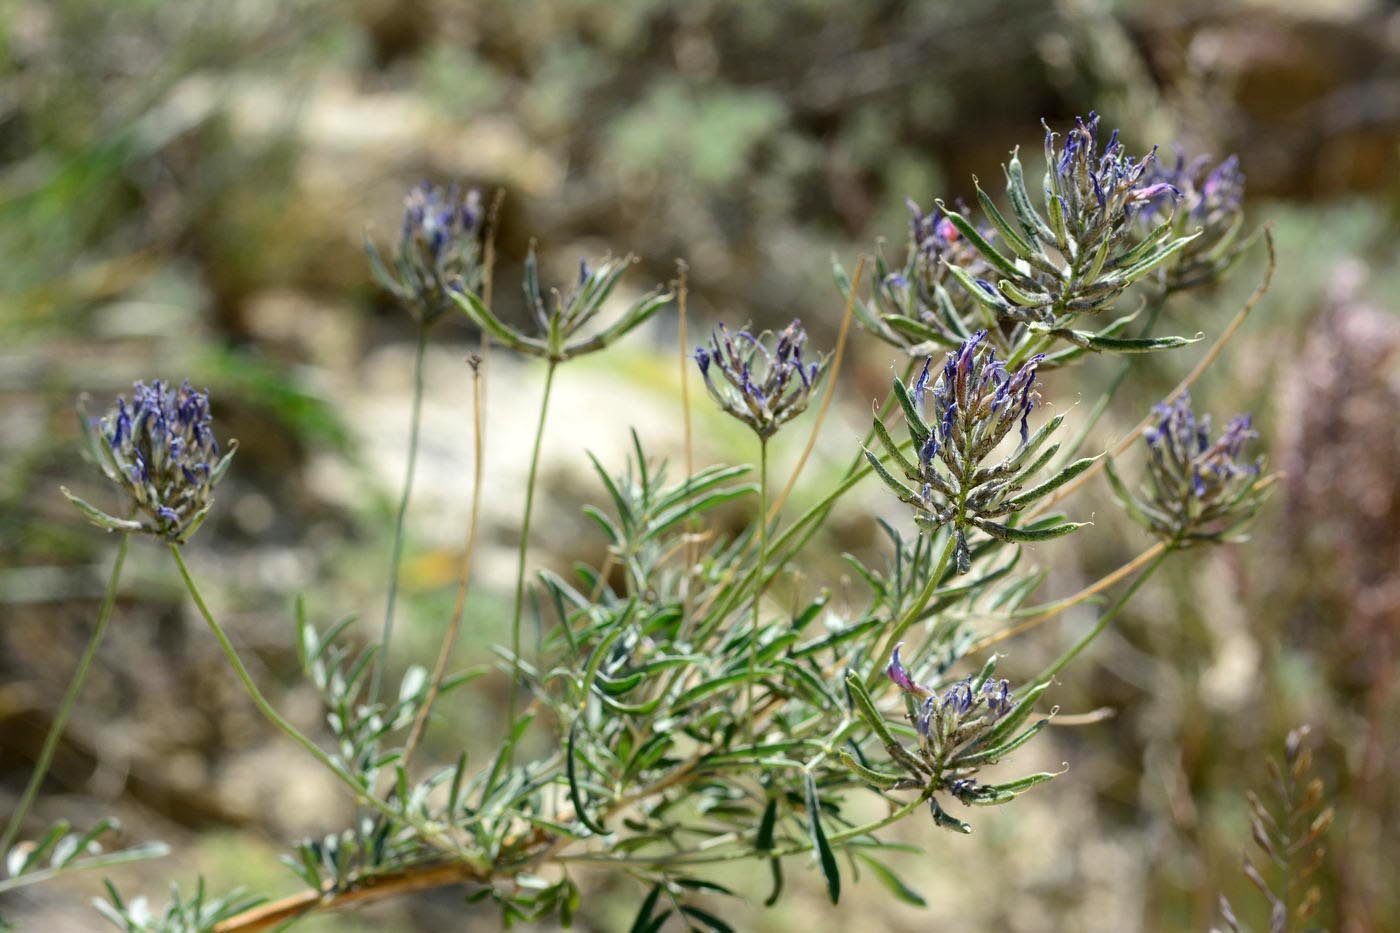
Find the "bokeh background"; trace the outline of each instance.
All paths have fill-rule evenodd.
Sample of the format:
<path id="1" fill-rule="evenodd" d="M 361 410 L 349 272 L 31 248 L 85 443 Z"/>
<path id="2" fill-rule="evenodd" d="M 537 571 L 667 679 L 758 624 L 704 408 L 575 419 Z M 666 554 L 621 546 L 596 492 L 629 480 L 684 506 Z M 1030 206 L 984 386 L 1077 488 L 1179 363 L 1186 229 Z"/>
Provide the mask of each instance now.
<path id="1" fill-rule="evenodd" d="M 743 930 L 1206 929 L 1221 891 L 1254 923 L 1262 920 L 1238 867 L 1249 836 L 1243 799 L 1292 725 L 1307 722 L 1338 818 L 1324 875 L 1323 923 L 1341 930 L 1400 929 L 1400 794 L 1395 649 L 1400 630 L 1400 244 L 1400 12 L 1381 0 L 841 2 L 399 0 L 15 0 L 0 7 L 0 813 L 14 804 L 89 629 L 114 546 L 63 502 L 58 484 L 104 496 L 79 454 L 72 401 L 86 391 L 102 404 L 140 377 L 188 378 L 213 390 L 218 427 L 242 448 L 189 558 L 260 680 L 299 726 L 317 729 L 315 693 L 297 679 L 290 604 L 301 593 L 319 621 L 357 612 L 364 639 L 376 632 L 408 411 L 414 325 L 369 279 L 361 238 L 394 238 L 404 190 L 422 178 L 504 189 L 497 293 L 508 316 L 530 237 L 560 279 L 582 254 L 636 252 L 638 291 L 690 267 L 692 335 L 716 317 L 771 326 L 801 314 L 822 346 L 832 341 L 842 308 L 829 269 L 884 240 L 902 252 L 908 195 L 922 203 L 971 194 L 971 175 L 993 180 L 1012 145 L 1039 152 L 1041 127 L 1097 108 L 1135 147 L 1239 154 L 1248 177 L 1250 222 L 1275 224 L 1281 263 L 1274 288 L 1194 396 L 1218 415 L 1254 410 L 1272 462 L 1288 474 L 1248 544 L 1176 558 L 1057 690 L 1064 712 L 1115 711 L 1096 725 L 1051 729 L 1029 764 L 1071 770 L 1012 806 L 983 813 L 970 839 L 913 820 L 898 832 L 927 850 L 897 863 L 930 907 L 905 908 L 868 878 L 833 912 L 814 873 L 793 872 L 798 891 L 775 910 L 715 905 Z M 120 815 L 129 840 L 167 839 L 176 855 L 112 872 L 125 891 L 160 898 L 169 880 L 288 893 L 298 884 L 276 861 L 279 840 L 334 830 L 349 810 L 323 774 L 265 728 L 190 610 L 161 548 L 134 547 L 111 629 L 33 820 Z M 549 432 L 534 565 L 561 568 L 603 556 L 578 507 L 599 496 L 581 451 L 617 465 L 632 425 L 658 454 L 681 450 L 675 319 L 669 314 L 605 359 L 564 370 Z M 448 612 L 467 510 L 470 468 L 469 324 L 451 319 L 436 329 L 429 357 L 425 442 L 410 525 L 396 665 L 430 659 Z M 481 662 L 503 634 L 538 369 L 497 352 L 488 379 L 485 541 L 458 661 Z M 1068 594 L 1146 545 L 1096 485 L 1073 500 L 1097 524 L 1034 555 L 1050 571 L 1045 596 Z M 853 333 L 840 398 L 797 502 L 845 463 L 893 363 L 887 347 Z M 496 915 L 447 891 L 307 924 L 306 929 L 495 929 Z M 85 876 L 12 896 L 0 907 L 24 930 L 95 930 L 99 877 Z M 874 487 L 851 497 L 806 571 L 856 601 L 839 553 L 877 554 L 872 515 L 898 515 Z M 505 681 L 488 677 L 448 705 L 427 746 L 441 756 L 491 746 Z M 1191 365 L 1203 345 L 1143 362 L 1099 432 L 1106 439 L 1130 424 Z M 1263 273 L 1257 253 L 1221 288 L 1173 304 L 1173 330 L 1216 334 Z M 584 929 L 625 929 L 641 892 L 624 878 L 587 875 Z M 1008 669 L 1028 673 L 1093 620 L 1089 606 L 1009 646 Z M 1053 404 L 1070 413 L 1108 380 L 1111 360 L 1048 379 Z M 741 435 L 696 405 L 701 460 L 748 458 Z"/>

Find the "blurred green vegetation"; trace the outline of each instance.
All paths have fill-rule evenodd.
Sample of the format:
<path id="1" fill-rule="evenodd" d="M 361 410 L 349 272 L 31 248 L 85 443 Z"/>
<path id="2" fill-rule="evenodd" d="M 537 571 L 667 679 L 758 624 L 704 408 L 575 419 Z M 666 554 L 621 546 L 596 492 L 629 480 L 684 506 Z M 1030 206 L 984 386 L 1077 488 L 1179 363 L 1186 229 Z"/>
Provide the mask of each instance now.
<path id="1" fill-rule="evenodd" d="M 360 239 L 394 236 L 401 193 L 422 177 L 505 189 L 498 295 L 504 315 L 519 314 L 518 270 L 532 236 L 552 269 L 567 269 L 579 252 L 637 252 L 639 289 L 690 264 L 692 342 L 712 317 L 774 325 L 799 314 L 826 345 L 841 318 L 828 260 L 904 238 L 905 199 L 968 196 L 972 174 L 991 179 L 1013 144 L 1038 150 L 1039 124 L 1096 108 L 1135 142 L 1239 155 L 1249 178 L 1252 220 L 1274 222 L 1282 262 L 1273 290 L 1196 395 L 1218 417 L 1252 409 L 1286 482 L 1247 546 L 1178 560 L 1061 688 L 1067 713 L 1112 707 L 1113 719 L 1056 731 L 1051 753 L 1072 764 L 1067 778 L 954 840 L 918 824 L 903 832 L 931 850 L 898 866 L 932 903 L 926 912 L 891 904 L 879 886 L 863 882 L 838 916 L 825 908 L 816 876 L 794 880 L 812 895 L 776 912 L 740 913 L 742 930 L 832 929 L 856 916 L 872 928 L 1205 929 L 1219 890 L 1257 921 L 1238 862 L 1249 835 L 1243 798 L 1290 726 L 1309 721 L 1339 817 L 1326 876 L 1325 922 L 1344 930 L 1400 925 L 1400 901 L 1388 877 L 1400 858 L 1400 731 L 1394 677 L 1400 619 L 1395 572 L 1353 570 L 1353 553 L 1400 556 L 1400 529 L 1375 520 L 1399 503 L 1400 419 L 1349 417 L 1323 390 L 1319 345 L 1340 347 L 1329 366 L 1350 365 L 1324 310 L 1367 308 L 1392 321 L 1400 288 L 1400 18 L 1387 5 L 1356 0 L 1160 4 L 1131 0 L 744 4 L 727 1 L 197 0 L 16 0 L 0 9 L 0 691 L 0 802 L 16 795 L 85 635 L 110 547 L 63 504 L 56 485 L 92 482 L 79 459 L 70 406 L 80 391 L 105 401 L 137 378 L 186 376 L 214 391 L 221 428 L 243 447 L 192 559 L 294 719 L 312 728 L 319 714 L 293 675 L 290 596 L 306 590 L 318 618 L 358 612 L 368 634 L 377 618 L 409 388 L 411 322 L 370 284 Z M 47 787 L 38 816 L 116 810 L 133 838 L 167 837 L 179 854 L 120 874 L 157 897 L 167 878 L 293 890 L 275 863 L 276 840 L 333 827 L 344 811 L 261 727 L 176 599 L 160 556 L 135 554 L 112 634 Z M 550 443 L 540 560 L 560 566 L 601 554 L 577 505 L 596 494 L 579 449 L 613 457 L 626 441 L 615 398 L 673 460 L 680 455 L 674 320 L 635 337 L 621 358 L 565 373 L 562 426 Z M 451 600 L 471 463 L 465 354 L 477 336 L 455 319 L 436 332 L 425 452 L 405 574 L 407 622 L 396 661 L 429 657 Z M 539 374 L 501 355 L 489 385 L 487 538 L 458 661 L 485 664 L 503 629 L 523 441 L 514 425 L 538 393 Z M 1071 592 L 1143 547 L 1100 488 L 1081 497 L 1097 525 L 1068 546 L 1038 548 L 1054 595 Z M 849 457 L 869 401 L 891 376 L 886 349 L 853 333 L 839 403 L 797 505 Z M 447 710 L 429 748 L 488 747 L 505 688 L 489 677 Z M 98 880 L 85 878 L 4 905 L 21 926 L 80 929 Z M 449 891 L 315 927 L 434 929 L 461 922 L 461 901 Z M 1299 427 L 1324 403 L 1384 488 L 1328 490 L 1327 430 Z M 1146 362 L 1099 432 L 1106 441 L 1132 423 L 1190 364 L 1180 355 Z M 1257 255 L 1223 288 L 1181 303 L 1182 329 L 1217 333 L 1262 273 Z M 886 505 L 870 494 L 838 518 L 815 566 L 844 588 L 839 553 L 877 548 L 869 516 Z M 590 876 L 592 929 L 624 925 L 638 893 L 622 879 Z M 1087 621 L 1077 613 L 1011 648 L 1010 669 L 1031 670 Z M 742 435 L 697 416 L 700 457 L 743 460 Z M 1092 400 L 1114 367 L 1090 364 L 1073 385 L 1047 380 L 1057 406 Z M 1396 398 L 1396 355 L 1357 384 L 1357 406 Z M 294 780 L 308 781 L 301 810 L 279 803 Z"/>

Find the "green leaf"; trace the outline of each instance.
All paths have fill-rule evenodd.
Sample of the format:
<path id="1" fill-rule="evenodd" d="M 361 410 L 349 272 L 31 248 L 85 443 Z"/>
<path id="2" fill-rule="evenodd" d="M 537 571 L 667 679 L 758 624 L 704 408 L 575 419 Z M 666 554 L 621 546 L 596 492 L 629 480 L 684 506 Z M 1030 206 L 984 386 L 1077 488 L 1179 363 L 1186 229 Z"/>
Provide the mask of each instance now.
<path id="1" fill-rule="evenodd" d="M 1021 273 L 1014 263 L 991 245 L 974 225 L 958 212 L 950 210 L 940 199 L 936 202 L 939 208 L 953 225 L 982 255 L 986 261 L 1004 275 L 1014 278 L 1020 277 Z"/>
<path id="2" fill-rule="evenodd" d="M 972 275 L 960 266 L 945 261 L 944 265 L 953 276 L 974 300 L 993 311 L 999 316 L 1013 310 L 1013 306 L 998 293 L 994 294 L 981 287 Z"/>
<path id="3" fill-rule="evenodd" d="M 1187 245 L 1202 234 L 1199 230 L 1197 233 L 1177 239 L 1153 254 L 1136 262 L 1122 270 L 1121 274 L 1126 283 L 1131 283 L 1142 277 L 1177 254 Z"/>
<path id="4" fill-rule="evenodd" d="M 1048 494 L 1084 472 L 1097 461 L 1098 456 L 1080 459 L 1070 464 L 1054 476 L 1005 503 L 1012 511 L 1018 511 Z"/>
<path id="5" fill-rule="evenodd" d="M 1016 543 L 1033 543 L 1051 540 L 1067 535 L 1078 529 L 1092 523 L 1065 522 L 1061 524 L 1043 528 L 1018 528 L 975 517 L 973 521 L 979 529 L 1000 540 Z"/>
<path id="6" fill-rule="evenodd" d="M 841 750 L 838 754 L 841 761 L 845 766 L 864 782 L 876 788 L 886 790 L 891 789 L 898 785 L 904 778 L 900 775 L 881 772 L 864 766 L 845 750 Z"/>
<path id="7" fill-rule="evenodd" d="M 1047 242 L 1054 242 L 1055 236 L 1033 205 L 1026 187 L 1022 167 L 1017 151 L 1013 151 L 1010 162 L 1004 167 L 1007 180 L 1007 191 L 1015 214 L 1024 232 L 1027 242 L 1034 242 L 1038 239 Z"/>
<path id="8" fill-rule="evenodd" d="M 892 387 L 902 411 L 915 447 L 921 447 L 927 440 L 930 434 L 930 429 L 927 425 L 903 382 L 895 376 Z"/>
<path id="9" fill-rule="evenodd" d="M 575 719 L 571 726 L 567 743 L 566 770 L 570 794 L 578 819 L 590 830 L 599 835 L 607 835 L 608 831 L 602 824 L 592 819 L 588 812 L 577 778 L 576 755 L 576 736 L 580 720 Z"/>
<path id="10" fill-rule="evenodd" d="M 716 916 L 698 907 L 691 905 L 683 905 L 680 909 L 683 914 L 698 921 L 717 933 L 733 933 L 733 928 Z"/>
<path id="11" fill-rule="evenodd" d="M 866 722 L 886 747 L 899 744 L 889 730 L 887 722 L 875 706 L 860 677 L 856 673 L 846 675 L 846 684 L 854 700 L 857 712 Z"/>
<path id="12" fill-rule="evenodd" d="M 65 487 L 61 486 L 60 490 L 68 499 L 77 508 L 94 524 L 108 531 L 140 532 L 143 527 L 140 522 L 129 520 L 119 519 L 104 512 L 82 499 L 74 495 Z"/>
<path id="13" fill-rule="evenodd" d="M 662 886 L 658 883 L 652 889 L 642 904 L 630 929 L 630 933 L 643 933 L 651 928 L 652 913 L 657 904 L 662 892 Z"/>
<path id="14" fill-rule="evenodd" d="M 885 865 L 872 857 L 862 852 L 856 852 L 856 858 L 868 865 L 881 883 L 902 902 L 919 907 L 927 907 L 927 901 L 917 892 L 912 889 L 890 869 Z"/>
<path id="15" fill-rule="evenodd" d="M 448 294 L 463 312 L 480 328 L 504 345 L 519 352 L 545 357 L 548 353 L 547 345 L 541 341 L 526 336 L 505 325 L 471 290 L 461 291 L 449 289 Z"/>
<path id="16" fill-rule="evenodd" d="M 1145 353 L 1178 348 L 1198 342 L 1205 335 L 1199 334 L 1190 338 L 1178 336 L 1128 338 L 1106 337 L 1076 330 L 1075 335 L 1082 338 L 1089 348 L 1094 350 L 1121 353 Z"/>
<path id="17" fill-rule="evenodd" d="M 995 203 L 980 186 L 978 181 L 974 176 L 974 184 L 978 201 L 984 212 L 998 232 L 1018 254 L 1024 257 L 1031 255 L 1036 251 L 1023 236 L 1011 226 Z"/>
<path id="18" fill-rule="evenodd" d="M 778 805 L 777 797 L 770 797 L 763 813 L 756 838 L 755 847 L 760 851 L 768 851 L 774 848 L 774 834 Z"/>
<path id="19" fill-rule="evenodd" d="M 970 801 L 976 805 L 996 805 L 1008 802 L 1032 787 L 1050 781 L 1060 773 L 1041 772 L 1012 781 L 995 785 L 983 785 L 977 789 L 977 794 Z"/>
<path id="20" fill-rule="evenodd" d="M 913 490 L 891 474 L 884 466 L 882 462 L 868 449 L 863 449 L 865 457 L 877 475 L 896 495 L 902 501 L 912 504 L 919 502 L 919 497 Z"/>
<path id="21" fill-rule="evenodd" d="M 814 847 L 817 852 L 831 902 L 835 904 L 839 902 L 840 892 L 840 878 L 839 867 L 834 853 L 829 844 L 822 825 L 819 800 L 815 780 L 812 774 L 809 770 L 805 775 L 805 794 L 809 820 L 809 831 Z"/>

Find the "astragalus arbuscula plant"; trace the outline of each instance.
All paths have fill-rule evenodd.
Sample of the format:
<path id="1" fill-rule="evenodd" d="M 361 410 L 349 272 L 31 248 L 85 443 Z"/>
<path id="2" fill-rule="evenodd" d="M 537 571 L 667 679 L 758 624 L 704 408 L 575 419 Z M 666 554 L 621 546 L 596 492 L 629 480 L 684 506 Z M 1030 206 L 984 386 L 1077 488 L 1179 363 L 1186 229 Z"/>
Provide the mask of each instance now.
<path id="1" fill-rule="evenodd" d="M 389 610 L 377 645 L 361 646 L 349 619 L 322 629 L 298 610 L 295 632 L 303 668 L 322 698 L 333 742 L 325 746 L 292 726 L 264 697 L 198 589 L 181 548 L 208 495 L 203 470 L 176 471 L 151 514 L 107 523 L 123 540 L 91 651 L 107 621 L 129 533 L 153 529 L 165 540 L 192 600 L 261 713 L 335 776 L 360 808 L 355 821 L 289 847 L 285 860 L 306 890 L 269 903 L 195 890 L 161 911 L 111 890 L 103 913 L 124 930 L 280 929 L 307 915 L 434 887 L 464 885 L 468 901 L 494 901 L 506 923 L 555 917 L 566 926 L 584 906 L 576 869 L 587 863 L 640 883 L 635 929 L 730 928 L 708 899 L 730 893 L 707 874 L 717 864 L 750 860 L 769 868 L 772 905 L 792 864 L 815 864 L 834 902 L 854 865 L 865 865 L 901 899 L 920 900 L 881 860 L 885 828 L 924 808 L 938 827 L 970 832 L 960 807 L 1005 804 L 1055 773 L 987 777 L 983 771 L 1036 738 L 1055 711 L 1043 705 L 1056 677 L 1111 621 L 1164 558 L 1187 544 L 1225 539 L 1240 519 L 1237 428 L 1220 447 L 1170 449 L 1160 427 L 1151 435 L 1164 458 L 1187 452 L 1186 469 L 1198 469 L 1186 525 L 1079 594 L 1047 604 L 1030 604 L 1046 573 L 1022 566 L 1026 553 L 1083 526 L 1052 510 L 1108 462 L 1079 452 L 1104 405 L 1095 406 L 1073 440 L 1052 441 L 1065 416 L 1039 420 L 1050 393 L 1071 390 L 1070 364 L 1085 353 L 1172 349 L 1184 339 L 1115 336 L 1124 323 L 1078 332 L 1074 322 L 1167 294 L 1159 275 L 1197 234 L 1144 233 L 1129 209 L 1171 194 L 1113 135 L 1100 150 L 1096 117 L 1077 124 L 1060 148 L 1048 137 L 1044 208 L 1032 206 L 1016 156 L 1007 167 L 1011 218 L 978 189 L 987 225 L 977 228 L 958 210 L 914 217 L 910 264 L 899 274 L 880 268 L 869 301 L 844 283 L 855 314 L 910 358 L 839 481 L 793 519 L 782 515 L 787 493 L 768 501 L 768 449 L 823 390 L 810 432 L 814 439 L 838 380 L 839 354 L 813 354 L 798 322 L 776 334 L 720 329 L 681 366 L 682 385 L 698 369 L 715 403 L 755 432 L 758 481 L 743 464 L 675 470 L 650 455 L 637 435 L 627 464 L 610 468 L 593 458 L 607 504 L 584 509 L 602 533 L 607 559 L 565 575 L 527 572 L 527 546 L 541 441 L 556 368 L 582 354 L 604 351 L 671 302 L 664 291 L 645 293 L 600 325 L 628 261 L 582 264 L 572 288 L 545 298 L 532 248 L 523 286 L 535 333 L 505 323 L 492 308 L 490 260 L 477 275 L 440 269 L 448 297 L 492 341 L 541 362 L 546 372 L 523 504 L 510 646 L 498 648 L 498 670 L 511 684 L 502 740 L 487 762 L 426 763 L 416 757 L 435 702 L 453 702 L 469 676 L 445 670 L 462 618 L 482 486 L 480 449 L 458 597 L 434 666 L 409 666 L 396 691 L 381 690 L 417 433 L 413 428 L 389 574 Z M 874 473 L 910 510 L 911 536 L 881 521 L 893 551 L 883 568 L 846 558 L 870 591 L 865 602 L 839 601 L 798 571 L 838 501 Z M 996 676 L 998 655 L 986 651 L 1131 577 L 1133 581 L 1056 663 L 1015 685 Z M 434 214 L 451 199 L 426 191 L 412 195 L 400 277 L 386 283 L 423 324 L 415 267 L 478 229 L 460 213 Z M 709 516 L 718 506 L 749 508 L 748 527 L 729 534 Z M 1262 294 L 1262 286 L 1184 383 L 1198 375 Z M 521 625 L 527 604 L 540 612 L 539 635 L 526 646 Z M 473 361 L 476 437 L 480 444 L 479 360 Z M 898 407 L 908 435 L 897 440 L 885 422 Z M 424 322 L 411 425 L 418 423 Z M 130 473 L 113 468 L 108 476 L 129 492 Z M 147 528 L 168 504 L 177 518 Z M 862 817 L 861 797 L 874 802 L 877 815 Z"/>

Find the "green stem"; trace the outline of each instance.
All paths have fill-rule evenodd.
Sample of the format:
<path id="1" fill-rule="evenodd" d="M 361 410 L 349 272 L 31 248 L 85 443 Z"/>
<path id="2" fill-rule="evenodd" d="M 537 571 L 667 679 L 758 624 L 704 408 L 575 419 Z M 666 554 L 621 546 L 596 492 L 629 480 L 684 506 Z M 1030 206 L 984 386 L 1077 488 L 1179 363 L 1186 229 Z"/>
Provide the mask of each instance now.
<path id="1" fill-rule="evenodd" d="M 933 596 L 946 571 L 948 563 L 956 546 L 957 537 L 954 529 L 949 529 L 949 540 L 944 548 L 937 564 L 931 571 L 923 589 L 908 610 L 892 628 L 883 648 L 874 658 L 874 666 L 867 678 L 867 689 L 872 689 L 878 680 L 886 659 L 907 630 L 919 619 Z"/>
<path id="2" fill-rule="evenodd" d="M 404 540 L 406 516 L 414 480 L 420 433 L 422 404 L 424 393 L 424 365 L 428 331 L 426 326 L 420 324 L 414 364 L 414 388 L 411 411 L 406 472 L 396 518 L 390 561 L 385 617 L 378 649 L 374 662 L 369 696 L 372 702 L 379 698 L 384 669 L 387 665 L 397 597 L 399 576 Z"/>
<path id="3" fill-rule="evenodd" d="M 1101 617 L 1097 624 L 1063 654 L 1036 679 L 1035 683 L 1047 682 L 1055 676 L 1077 657 L 1098 635 L 1102 633 L 1127 604 L 1137 591 L 1156 570 L 1175 548 L 1167 547 L 1148 564 L 1119 598 Z"/>
<path id="4" fill-rule="evenodd" d="M 1050 476 L 1063 469 L 1083 446 L 1093 429 L 1104 414 L 1113 397 L 1126 378 L 1133 366 L 1130 360 L 1125 360 L 1097 401 L 1094 408 L 1069 443 L 1063 448 L 1057 464 L 1049 472 Z M 1153 303 L 1139 337 L 1149 337 L 1166 303 L 1167 294 L 1164 290 Z"/>
<path id="5" fill-rule="evenodd" d="M 512 661 L 513 669 L 509 692 L 508 713 L 508 729 L 513 729 L 517 712 L 519 683 L 521 678 L 521 630 L 525 589 L 526 564 L 529 535 L 542 442 L 546 419 L 557 362 L 551 359 L 547 366 L 538 419 L 528 470 L 524 509 L 519 541 L 517 574 L 511 632 Z M 507 755 L 507 761 L 513 758 L 513 744 Z"/>
<path id="6" fill-rule="evenodd" d="M 47 772 L 71 711 L 82 688 L 108 624 L 114 604 L 121 574 L 129 544 L 129 534 L 122 532 L 117 554 L 98 614 L 95 626 L 43 743 L 35 768 L 16 808 L 8 822 L 3 836 L 0 840 L 0 856 L 8 852 L 17 835 Z"/>
<path id="7" fill-rule="evenodd" d="M 756 711 L 754 681 L 758 666 L 758 644 L 761 625 L 761 604 L 765 586 L 761 575 L 753 597 L 748 676 L 746 680 L 746 711 L 745 720 L 748 739 L 751 745 L 754 741 L 753 728 L 753 718 Z M 767 438 L 759 437 L 759 496 L 757 517 L 758 529 L 757 567 L 761 569 L 765 566 L 767 555 L 768 524 L 767 507 L 767 479 L 768 455 Z"/>
<path id="8" fill-rule="evenodd" d="M 444 837 L 442 832 L 420 819 L 416 819 L 407 812 L 400 812 L 376 796 L 347 770 L 282 716 L 265 697 L 257 686 L 222 627 L 214 617 L 191 575 L 178 545 L 169 541 L 169 547 L 181 576 L 197 608 L 214 635 L 242 685 L 261 713 L 280 731 L 299 745 L 344 784 L 358 802 L 393 820 L 408 823 L 428 838 L 444 846 L 472 865 L 480 862 L 479 858 L 465 851 Z"/>
<path id="9" fill-rule="evenodd" d="M 592 852 L 561 856 L 559 861 L 592 861 L 663 866 L 684 866 L 735 861 L 757 856 L 751 845 L 742 845 L 737 849 L 727 852 L 701 854 L 694 850 L 659 858 L 618 856 Z M 831 834 L 827 838 L 829 845 L 834 846 L 878 831 L 906 817 L 925 803 L 929 796 L 926 792 L 900 806 L 881 819 Z M 788 857 L 810 851 L 814 846 L 809 842 L 803 842 L 779 849 L 758 854 L 765 859 Z M 756 835 L 756 830 L 735 839 L 735 843 L 745 843 Z"/>

